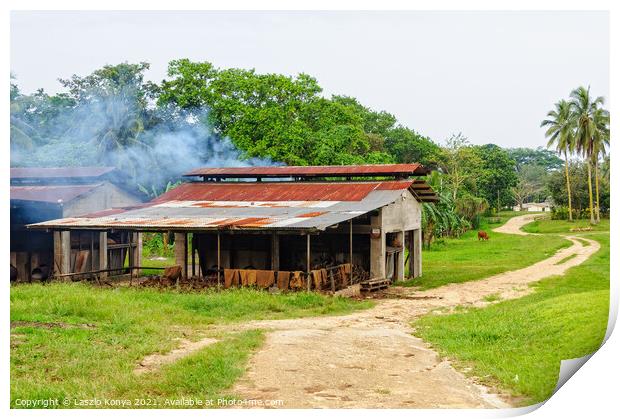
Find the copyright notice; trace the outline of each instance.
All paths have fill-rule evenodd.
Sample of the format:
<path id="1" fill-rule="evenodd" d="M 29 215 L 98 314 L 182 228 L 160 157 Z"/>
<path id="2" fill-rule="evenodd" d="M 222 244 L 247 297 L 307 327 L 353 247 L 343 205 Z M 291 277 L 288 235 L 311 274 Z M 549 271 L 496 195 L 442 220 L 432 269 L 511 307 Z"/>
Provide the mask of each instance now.
<path id="1" fill-rule="evenodd" d="M 246 399 L 224 398 L 210 399 L 194 398 L 188 397 L 159 399 L 149 398 L 119 399 L 95 398 L 83 399 L 66 397 L 61 399 L 50 398 L 48 399 L 16 399 L 13 405 L 17 408 L 32 408 L 36 409 L 57 408 L 159 408 L 180 408 L 239 407 L 284 407 L 284 400 L 274 399 Z"/>

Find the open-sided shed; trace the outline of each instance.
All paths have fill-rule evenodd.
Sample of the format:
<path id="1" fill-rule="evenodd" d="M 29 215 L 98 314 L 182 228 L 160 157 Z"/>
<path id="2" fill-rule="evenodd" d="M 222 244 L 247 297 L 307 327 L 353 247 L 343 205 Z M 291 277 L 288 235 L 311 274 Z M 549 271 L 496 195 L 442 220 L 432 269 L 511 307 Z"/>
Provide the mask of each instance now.
<path id="1" fill-rule="evenodd" d="M 303 272 L 305 284 L 310 285 L 310 273 L 319 269 L 330 269 L 344 265 L 349 265 L 348 282 L 376 279 L 400 280 L 405 276 L 405 260 L 408 252 L 408 273 L 413 277 L 421 275 L 421 203 L 437 200 L 434 192 L 423 180 L 412 178 L 425 175 L 427 171 L 418 164 L 396 165 L 353 166 L 212 168 L 196 169 L 185 176 L 202 180 L 184 183 L 148 203 L 133 207 L 110 210 L 85 216 L 65 218 L 33 224 L 31 228 L 57 231 L 57 266 L 63 266 L 62 231 L 78 230 L 105 233 L 151 231 L 174 232 L 177 263 L 183 268 L 183 275 L 216 275 L 220 283 L 234 269 L 283 272 Z M 58 270 L 58 275 L 70 273 Z M 192 244 L 190 253 L 188 239 Z"/>

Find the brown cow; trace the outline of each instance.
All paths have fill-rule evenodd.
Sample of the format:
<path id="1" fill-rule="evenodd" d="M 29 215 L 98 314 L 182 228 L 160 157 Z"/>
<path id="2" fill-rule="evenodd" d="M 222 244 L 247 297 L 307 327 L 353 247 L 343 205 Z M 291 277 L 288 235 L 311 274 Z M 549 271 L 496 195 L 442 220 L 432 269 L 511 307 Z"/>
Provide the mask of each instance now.
<path id="1" fill-rule="evenodd" d="M 488 234 L 484 231 L 478 231 L 478 240 L 488 240 L 489 238 Z"/>

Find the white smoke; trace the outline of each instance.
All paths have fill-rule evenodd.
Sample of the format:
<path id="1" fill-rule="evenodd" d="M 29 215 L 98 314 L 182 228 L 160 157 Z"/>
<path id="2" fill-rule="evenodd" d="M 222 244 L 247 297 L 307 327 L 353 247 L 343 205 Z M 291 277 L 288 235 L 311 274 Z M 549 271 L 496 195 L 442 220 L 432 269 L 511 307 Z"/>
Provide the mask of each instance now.
<path id="1" fill-rule="evenodd" d="M 198 167 L 268 166 L 276 164 L 269 159 L 248 158 L 234 146 L 231 140 L 214 134 L 207 122 L 208 110 L 202 109 L 186 113 L 178 109 L 154 108 L 146 110 L 139 103 L 137 95 L 124 91 L 115 95 L 92 95 L 86 100 L 74 107 L 62 111 L 51 120 L 46 122 L 48 137 L 41 140 L 41 144 L 29 148 L 11 147 L 11 166 L 37 166 L 41 167 L 78 166 L 114 166 L 127 174 L 131 183 L 151 191 L 161 192 L 167 183 L 179 180 L 182 174 Z"/>

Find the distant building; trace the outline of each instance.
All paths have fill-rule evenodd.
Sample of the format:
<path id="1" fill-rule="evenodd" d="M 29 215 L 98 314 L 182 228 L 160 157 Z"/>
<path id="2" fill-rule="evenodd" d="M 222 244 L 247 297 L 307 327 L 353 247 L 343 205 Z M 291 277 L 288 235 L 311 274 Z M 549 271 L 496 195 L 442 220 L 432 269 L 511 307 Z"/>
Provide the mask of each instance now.
<path id="1" fill-rule="evenodd" d="M 54 241 L 52 232 L 28 230 L 24 225 L 65 217 L 78 216 L 110 208 L 132 206 L 140 203 L 141 199 L 137 194 L 125 185 L 123 175 L 112 167 L 74 167 L 52 168 L 24 167 L 11 169 L 10 202 L 10 236 L 11 280 L 30 281 L 33 276 L 38 279 L 47 277 L 53 270 Z M 75 271 L 87 271 L 91 265 L 99 269 L 99 233 L 87 231 L 73 231 L 70 238 L 72 248 L 67 261 Z M 121 242 L 128 241 L 125 237 Z"/>
<path id="2" fill-rule="evenodd" d="M 529 203 L 523 204 L 522 209 L 519 205 L 515 205 L 513 208 L 514 211 L 518 211 L 539 212 L 549 212 L 551 208 L 551 204 L 547 202 L 544 202 L 540 203 Z"/>

